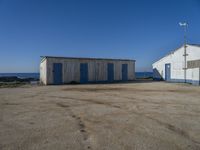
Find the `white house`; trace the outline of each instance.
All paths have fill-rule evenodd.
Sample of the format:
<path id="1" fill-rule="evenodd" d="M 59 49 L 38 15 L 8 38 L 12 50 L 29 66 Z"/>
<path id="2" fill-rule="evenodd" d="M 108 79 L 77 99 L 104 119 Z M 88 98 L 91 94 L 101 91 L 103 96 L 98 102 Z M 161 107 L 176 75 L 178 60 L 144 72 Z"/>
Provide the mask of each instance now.
<path id="1" fill-rule="evenodd" d="M 194 44 L 187 44 L 186 46 L 186 50 L 185 52 L 185 47 L 184 45 L 172 52 L 166 56 L 157 61 L 158 62 L 153 63 L 153 78 L 156 80 L 163 80 L 171 82 L 184 82 L 191 83 L 195 85 L 200 85 L 200 45 Z"/>

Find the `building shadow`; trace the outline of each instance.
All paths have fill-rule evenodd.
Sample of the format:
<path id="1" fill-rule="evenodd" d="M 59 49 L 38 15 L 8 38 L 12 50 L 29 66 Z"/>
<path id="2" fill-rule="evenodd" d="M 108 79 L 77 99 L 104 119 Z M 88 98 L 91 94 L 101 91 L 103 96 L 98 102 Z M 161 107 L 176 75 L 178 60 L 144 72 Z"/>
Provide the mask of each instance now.
<path id="1" fill-rule="evenodd" d="M 161 73 L 155 68 L 153 70 L 153 80 L 158 81 L 163 81 L 164 80 L 162 74 L 164 73 L 159 74 Z"/>

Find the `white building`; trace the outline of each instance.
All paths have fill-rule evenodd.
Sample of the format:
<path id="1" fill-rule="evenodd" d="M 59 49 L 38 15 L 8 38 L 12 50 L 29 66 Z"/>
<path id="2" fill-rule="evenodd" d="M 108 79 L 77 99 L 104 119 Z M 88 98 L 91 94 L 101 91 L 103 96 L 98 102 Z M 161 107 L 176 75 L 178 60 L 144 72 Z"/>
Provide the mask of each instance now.
<path id="1" fill-rule="evenodd" d="M 53 84 L 77 83 L 109 82 L 124 81 L 134 80 L 135 78 L 135 60 L 125 59 L 113 59 L 91 58 L 83 58 L 61 57 L 57 57 L 43 56 L 40 65 L 40 79 L 41 83 L 46 85 Z"/>
<path id="2" fill-rule="evenodd" d="M 157 61 L 158 62 L 153 63 L 153 76 L 155 80 L 163 80 L 171 82 L 184 82 L 191 83 L 195 85 L 200 85 L 200 45 L 191 44 L 187 44 L 186 47 L 186 57 L 185 54 L 184 46 L 182 46 L 174 51 L 171 52 L 171 53 Z M 185 63 L 186 61 L 186 65 Z"/>

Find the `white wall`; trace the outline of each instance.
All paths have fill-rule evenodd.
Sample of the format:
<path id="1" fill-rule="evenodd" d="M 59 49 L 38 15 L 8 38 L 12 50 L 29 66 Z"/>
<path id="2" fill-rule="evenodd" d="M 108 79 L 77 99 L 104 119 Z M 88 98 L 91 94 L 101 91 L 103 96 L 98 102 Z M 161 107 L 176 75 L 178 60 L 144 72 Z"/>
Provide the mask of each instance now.
<path id="1" fill-rule="evenodd" d="M 46 86 L 47 82 L 47 60 L 45 59 L 41 61 L 43 62 L 40 63 L 40 82 L 41 84 L 45 84 Z"/>
<path id="2" fill-rule="evenodd" d="M 161 78 L 165 79 L 165 64 L 170 63 L 171 65 L 171 79 L 174 80 L 184 80 L 184 55 L 183 57 L 184 52 L 184 48 L 182 45 L 182 47 L 173 52 L 165 57 L 164 57 L 158 61 L 153 64 L 153 69 L 155 69 L 157 70 L 159 74 L 155 74 L 154 77 L 154 78 L 158 78 L 163 77 Z M 187 57 L 187 61 L 200 59 L 200 47 L 191 45 L 187 45 L 187 52 L 188 56 Z M 199 80 L 199 68 L 195 69 L 187 69 L 186 72 L 186 79 L 189 80 Z"/>

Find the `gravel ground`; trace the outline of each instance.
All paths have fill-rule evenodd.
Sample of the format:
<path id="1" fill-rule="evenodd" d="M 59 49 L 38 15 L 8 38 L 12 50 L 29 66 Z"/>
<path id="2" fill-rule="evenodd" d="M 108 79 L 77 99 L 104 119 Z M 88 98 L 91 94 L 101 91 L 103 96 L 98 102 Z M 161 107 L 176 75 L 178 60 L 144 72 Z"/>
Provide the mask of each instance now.
<path id="1" fill-rule="evenodd" d="M 183 84 L 173 84 L 161 82 L 134 82 L 136 83 L 118 84 L 102 84 L 80 85 L 44 86 L 27 86 L 15 88 L 4 88 L 0 89 L 0 150 L 67 150 L 135 150 L 176 150 L 183 149 L 188 150 L 192 149 L 200 150 L 200 87 Z"/>

